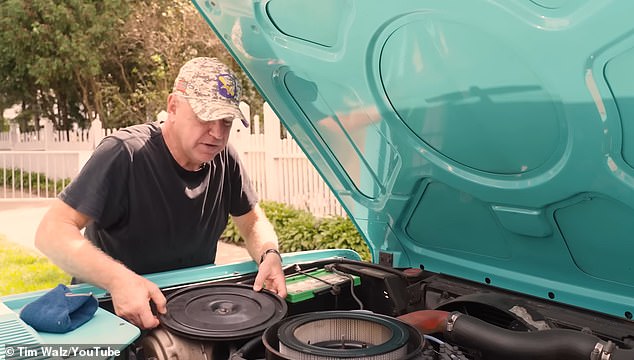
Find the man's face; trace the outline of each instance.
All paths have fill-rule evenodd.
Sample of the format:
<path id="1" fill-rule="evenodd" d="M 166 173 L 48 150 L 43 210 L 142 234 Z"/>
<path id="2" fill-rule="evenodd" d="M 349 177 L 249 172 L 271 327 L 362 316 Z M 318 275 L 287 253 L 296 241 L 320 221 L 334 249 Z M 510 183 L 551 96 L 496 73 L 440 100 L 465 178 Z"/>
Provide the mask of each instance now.
<path id="1" fill-rule="evenodd" d="M 175 127 L 178 143 L 184 159 L 176 159 L 179 160 L 184 160 L 187 164 L 191 163 L 194 168 L 205 162 L 212 160 L 218 153 L 224 149 L 227 144 L 229 137 L 233 119 L 222 119 L 211 121 L 203 121 L 198 118 L 185 98 L 178 96 L 174 96 L 176 102 Z M 185 165 L 180 162 L 181 166 Z"/>

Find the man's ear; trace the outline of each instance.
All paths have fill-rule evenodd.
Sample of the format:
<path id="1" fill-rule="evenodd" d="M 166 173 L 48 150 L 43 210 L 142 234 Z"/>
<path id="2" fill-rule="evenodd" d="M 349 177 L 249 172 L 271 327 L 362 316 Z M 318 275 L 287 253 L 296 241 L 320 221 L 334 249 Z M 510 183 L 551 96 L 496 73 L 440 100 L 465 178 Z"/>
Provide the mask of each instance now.
<path id="1" fill-rule="evenodd" d="M 167 109 L 166 109 L 168 114 L 175 114 L 180 100 L 177 95 L 173 94 L 168 95 L 167 104 Z"/>

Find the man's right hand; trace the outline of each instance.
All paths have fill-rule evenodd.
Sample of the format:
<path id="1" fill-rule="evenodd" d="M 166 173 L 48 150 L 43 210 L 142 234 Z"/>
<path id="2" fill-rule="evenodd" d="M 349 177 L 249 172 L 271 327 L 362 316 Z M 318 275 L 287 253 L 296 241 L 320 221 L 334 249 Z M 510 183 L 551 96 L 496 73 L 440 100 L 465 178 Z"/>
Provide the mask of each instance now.
<path id="1" fill-rule="evenodd" d="M 36 232 L 35 243 L 39 250 L 50 258 L 58 266 L 71 275 L 109 291 L 112 297 L 115 313 L 135 325 L 143 329 L 148 329 L 158 326 L 159 320 L 152 312 L 150 308 L 150 301 L 154 303 L 158 312 L 164 314 L 166 310 L 166 300 L 158 287 L 148 280 L 128 269 L 122 264 L 100 250 L 81 234 L 80 229 L 84 229 L 90 221 L 95 221 L 87 215 L 76 210 L 61 200 L 56 199 L 43 218 Z"/>
<path id="2" fill-rule="evenodd" d="M 158 317 L 151 312 L 150 301 L 154 303 L 157 311 L 161 314 L 166 314 L 166 299 L 160 290 L 155 284 L 139 275 L 132 273 L 125 279 L 119 281 L 109 289 L 111 294 L 115 313 L 141 329 L 150 329 L 159 325 Z"/>

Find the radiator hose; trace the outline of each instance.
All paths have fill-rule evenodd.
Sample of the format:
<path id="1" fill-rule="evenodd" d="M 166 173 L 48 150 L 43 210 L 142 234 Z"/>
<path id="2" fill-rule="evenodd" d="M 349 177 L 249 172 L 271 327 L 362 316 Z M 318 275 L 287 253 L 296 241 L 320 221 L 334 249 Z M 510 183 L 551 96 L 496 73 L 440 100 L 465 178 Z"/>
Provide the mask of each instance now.
<path id="1" fill-rule="evenodd" d="M 504 329 L 468 315 L 432 310 L 423 310 L 399 316 L 399 319 L 419 329 L 422 333 L 427 334 L 438 332 L 443 334 L 447 342 L 466 348 L 475 349 L 481 352 L 486 359 L 543 360 L 559 360 L 563 359 L 576 360 L 634 360 L 634 350 L 616 348 L 612 342 L 606 342 L 595 336 L 577 331 L 564 329 L 557 329 L 528 332 L 521 332 Z"/>

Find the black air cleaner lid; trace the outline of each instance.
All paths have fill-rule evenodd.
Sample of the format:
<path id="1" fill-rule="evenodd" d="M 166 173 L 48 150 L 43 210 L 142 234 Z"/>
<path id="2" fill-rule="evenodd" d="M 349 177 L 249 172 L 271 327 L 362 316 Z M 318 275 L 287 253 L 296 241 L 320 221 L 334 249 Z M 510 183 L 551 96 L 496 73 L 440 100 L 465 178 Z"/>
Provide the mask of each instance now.
<path id="1" fill-rule="evenodd" d="M 235 340 L 248 338 L 258 335 L 268 327 L 285 317 L 287 310 L 286 302 L 278 296 L 268 291 L 255 292 L 250 285 L 228 284 L 210 284 L 202 286 L 190 287 L 172 294 L 167 299 L 167 314 L 159 315 L 161 324 L 171 331 L 185 337 L 201 340 Z"/>

